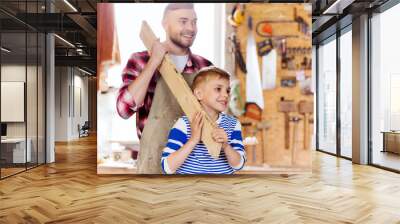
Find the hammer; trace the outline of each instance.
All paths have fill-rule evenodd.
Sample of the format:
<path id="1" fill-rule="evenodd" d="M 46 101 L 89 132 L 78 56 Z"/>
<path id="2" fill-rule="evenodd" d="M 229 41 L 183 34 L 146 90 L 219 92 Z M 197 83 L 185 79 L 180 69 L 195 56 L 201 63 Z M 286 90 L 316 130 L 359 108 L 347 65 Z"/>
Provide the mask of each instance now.
<path id="1" fill-rule="evenodd" d="M 301 120 L 300 117 L 295 116 L 290 118 L 290 122 L 292 122 L 294 123 L 293 126 L 292 145 L 291 156 L 291 164 L 293 165 L 295 161 L 295 157 L 297 149 L 297 145 L 296 143 L 298 131 L 297 128 L 298 124 L 300 121 Z"/>
<path id="2" fill-rule="evenodd" d="M 309 149 L 310 145 L 310 116 L 313 112 L 313 102 L 311 101 L 307 101 L 303 100 L 299 102 L 299 113 L 303 114 L 304 116 L 304 149 Z"/>
<path id="3" fill-rule="evenodd" d="M 271 125 L 269 121 L 264 120 L 258 123 L 257 124 L 257 129 L 262 131 L 262 143 L 263 141 L 261 153 L 262 165 L 264 162 L 264 150 L 266 150 L 265 144 L 267 140 L 266 134 L 267 130 L 271 127 Z"/>
<path id="4" fill-rule="evenodd" d="M 289 113 L 297 111 L 296 105 L 295 104 L 293 100 L 284 100 L 283 96 L 278 104 L 278 110 L 279 112 L 283 112 L 285 115 L 285 119 L 284 117 L 285 122 L 284 129 L 285 149 L 289 149 L 290 142 L 289 123 Z"/>

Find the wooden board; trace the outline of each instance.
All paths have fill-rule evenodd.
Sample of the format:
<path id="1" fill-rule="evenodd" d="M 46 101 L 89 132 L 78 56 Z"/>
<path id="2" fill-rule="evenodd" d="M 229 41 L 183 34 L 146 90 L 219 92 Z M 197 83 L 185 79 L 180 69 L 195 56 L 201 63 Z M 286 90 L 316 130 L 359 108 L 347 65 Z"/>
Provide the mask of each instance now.
<path id="1" fill-rule="evenodd" d="M 193 94 L 192 91 L 185 81 L 180 73 L 176 69 L 168 54 L 166 54 L 162 63 L 159 67 L 159 70 L 163 78 L 170 89 L 172 93 L 176 98 L 184 113 L 185 113 L 191 121 L 196 111 L 202 111 L 204 118 L 204 123 L 202 131 L 202 135 L 201 139 L 207 147 L 208 151 L 213 158 L 218 158 L 219 156 L 222 145 L 214 141 L 211 135 L 213 129 L 216 127 L 214 123 L 211 119 L 202 108 L 200 104 Z M 140 34 L 140 37 L 148 50 L 150 51 L 152 45 L 157 39 L 147 22 L 143 21 Z"/>

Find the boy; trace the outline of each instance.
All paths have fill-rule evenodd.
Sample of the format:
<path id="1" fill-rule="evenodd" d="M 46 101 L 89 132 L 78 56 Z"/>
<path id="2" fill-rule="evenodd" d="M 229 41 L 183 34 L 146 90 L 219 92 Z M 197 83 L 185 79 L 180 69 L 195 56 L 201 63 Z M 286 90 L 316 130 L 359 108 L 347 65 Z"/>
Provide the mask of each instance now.
<path id="1" fill-rule="evenodd" d="M 217 142 L 222 143 L 222 148 L 218 159 L 213 159 L 205 146 L 201 141 L 201 135 L 203 123 L 203 116 L 200 112 L 196 112 L 191 122 L 189 120 L 187 116 L 181 116 L 169 133 L 167 144 L 163 151 L 161 161 L 161 165 L 163 173 L 168 174 L 231 174 L 243 168 L 246 159 L 241 134 L 241 124 L 237 119 L 222 112 L 226 110 L 229 100 L 230 89 L 229 84 L 230 77 L 228 73 L 216 67 L 210 66 L 202 69 L 198 71 L 192 85 L 192 89 L 194 94 L 210 118 L 218 124 L 218 128 L 215 128 L 212 133 L 213 139 Z"/>

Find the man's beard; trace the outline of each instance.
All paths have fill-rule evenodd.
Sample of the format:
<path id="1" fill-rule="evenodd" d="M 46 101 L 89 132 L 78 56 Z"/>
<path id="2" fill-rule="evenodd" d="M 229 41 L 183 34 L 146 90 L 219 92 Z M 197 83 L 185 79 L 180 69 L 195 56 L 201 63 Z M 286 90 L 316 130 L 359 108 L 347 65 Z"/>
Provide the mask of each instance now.
<path id="1" fill-rule="evenodd" d="M 179 38 L 175 38 L 174 36 L 170 36 L 170 38 L 171 42 L 175 44 L 177 46 L 181 48 L 188 48 L 192 45 L 195 38 L 195 35 L 193 35 L 192 42 L 188 44 L 183 44 L 185 43 L 181 42 Z M 183 33 L 181 36 L 184 35 Z"/>

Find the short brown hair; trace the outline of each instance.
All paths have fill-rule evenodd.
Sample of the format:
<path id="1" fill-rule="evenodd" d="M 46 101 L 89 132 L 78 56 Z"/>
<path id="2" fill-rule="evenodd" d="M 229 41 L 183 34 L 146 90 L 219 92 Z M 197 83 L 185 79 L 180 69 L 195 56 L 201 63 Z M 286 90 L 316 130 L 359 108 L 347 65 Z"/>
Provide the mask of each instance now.
<path id="1" fill-rule="evenodd" d="M 163 17 L 164 19 L 168 11 L 172 11 L 180 9 L 194 9 L 194 7 L 193 3 L 169 3 L 164 10 Z"/>
<path id="2" fill-rule="evenodd" d="M 209 66 L 201 69 L 196 73 L 196 77 L 194 79 L 191 87 L 192 89 L 193 90 L 199 86 L 201 84 L 206 82 L 210 80 L 210 78 L 218 78 L 225 79 L 229 81 L 230 81 L 230 74 L 227 72 L 221 69 L 214 66 Z"/>

